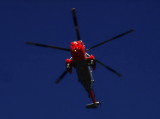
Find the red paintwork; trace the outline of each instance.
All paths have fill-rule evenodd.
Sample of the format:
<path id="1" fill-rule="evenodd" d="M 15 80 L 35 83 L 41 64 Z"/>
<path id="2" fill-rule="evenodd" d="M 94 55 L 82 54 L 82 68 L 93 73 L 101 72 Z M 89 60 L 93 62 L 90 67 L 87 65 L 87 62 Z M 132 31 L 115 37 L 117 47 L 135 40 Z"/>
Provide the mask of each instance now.
<path id="1" fill-rule="evenodd" d="M 81 41 L 73 41 L 75 42 L 71 42 L 70 51 L 71 49 L 71 56 L 72 54 L 73 61 L 82 60 L 86 59 L 86 50 L 83 42 Z"/>
<path id="2" fill-rule="evenodd" d="M 93 103 L 95 103 L 96 102 L 94 94 L 94 91 L 92 89 L 89 93 L 89 94 L 91 98 Z"/>
<path id="3" fill-rule="evenodd" d="M 91 54 L 88 58 L 87 56 L 87 60 L 92 60 L 96 58 L 92 55 Z"/>
<path id="4" fill-rule="evenodd" d="M 70 59 L 66 59 L 66 63 L 70 63 L 71 65 L 72 61 L 71 59 Z"/>
<path id="5" fill-rule="evenodd" d="M 74 61 L 85 60 L 87 60 L 89 63 L 89 61 L 94 59 L 96 58 L 92 55 L 91 54 L 88 58 L 86 55 L 86 51 L 84 43 L 81 41 L 75 41 L 70 43 L 71 45 L 70 46 L 71 54 L 72 58 L 70 59 L 66 59 L 66 65 L 67 63 L 70 64 L 71 67 L 74 66 Z M 96 101 L 94 93 L 94 92 L 92 89 L 88 92 L 90 97 L 91 98 L 93 103 L 97 102 Z M 91 68 L 95 69 L 97 67 L 94 66 Z M 70 70 L 69 72 L 71 73 L 73 71 Z"/>
<path id="6" fill-rule="evenodd" d="M 76 41 L 69 43 L 71 44 L 70 48 L 72 57 L 72 61 L 82 60 L 86 60 L 85 59 L 89 62 L 89 61 L 94 59 L 96 58 L 92 55 L 91 55 L 88 57 L 86 57 L 86 51 L 84 43 L 81 41 Z M 91 68 L 94 70 L 97 68 L 95 66 Z M 71 62 L 68 58 L 68 62 L 70 62 L 71 64 Z"/>

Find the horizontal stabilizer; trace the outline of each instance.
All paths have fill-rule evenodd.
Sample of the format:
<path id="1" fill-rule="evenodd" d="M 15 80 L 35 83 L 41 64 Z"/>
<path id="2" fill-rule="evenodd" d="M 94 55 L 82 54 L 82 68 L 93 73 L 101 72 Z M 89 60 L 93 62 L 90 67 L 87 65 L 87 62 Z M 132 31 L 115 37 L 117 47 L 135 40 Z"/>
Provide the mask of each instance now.
<path id="1" fill-rule="evenodd" d="M 87 104 L 86 107 L 88 109 L 93 109 L 98 108 L 98 105 L 102 104 L 99 102 L 94 102 L 96 103 Z"/>

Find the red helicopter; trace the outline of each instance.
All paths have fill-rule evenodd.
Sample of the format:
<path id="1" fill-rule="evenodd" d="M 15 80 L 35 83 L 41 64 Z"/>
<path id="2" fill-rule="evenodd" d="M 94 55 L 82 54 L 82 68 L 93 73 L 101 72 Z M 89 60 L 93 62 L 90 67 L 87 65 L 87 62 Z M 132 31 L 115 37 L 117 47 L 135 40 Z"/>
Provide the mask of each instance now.
<path id="1" fill-rule="evenodd" d="M 113 69 L 108 66 L 104 64 L 98 60 L 92 55 L 88 54 L 87 51 L 88 51 L 102 45 L 118 38 L 134 31 L 133 29 L 118 35 L 110 39 L 104 41 L 98 44 L 93 46 L 88 49 L 86 49 L 84 44 L 81 39 L 80 36 L 77 20 L 75 10 L 75 8 L 72 8 L 72 13 L 74 24 L 75 29 L 77 38 L 77 41 L 71 42 L 70 45 L 70 50 L 69 48 L 65 48 L 53 46 L 36 43 L 30 42 L 26 42 L 27 44 L 32 45 L 44 47 L 48 48 L 52 48 L 60 50 L 67 51 L 71 52 L 71 57 L 70 59 L 66 59 L 66 69 L 55 82 L 57 84 L 61 81 L 68 72 L 71 73 L 72 73 L 72 67 L 75 68 L 76 71 L 78 76 L 78 80 L 82 85 L 85 89 L 89 95 L 89 98 L 91 98 L 92 102 L 91 104 L 87 104 L 86 107 L 86 108 L 90 109 L 93 108 L 97 108 L 101 103 L 95 99 L 95 95 L 93 90 L 93 86 L 92 85 L 94 81 L 92 75 L 92 70 L 95 70 L 96 68 L 96 63 L 97 63 L 109 70 L 118 76 L 121 77 L 122 75 Z"/>

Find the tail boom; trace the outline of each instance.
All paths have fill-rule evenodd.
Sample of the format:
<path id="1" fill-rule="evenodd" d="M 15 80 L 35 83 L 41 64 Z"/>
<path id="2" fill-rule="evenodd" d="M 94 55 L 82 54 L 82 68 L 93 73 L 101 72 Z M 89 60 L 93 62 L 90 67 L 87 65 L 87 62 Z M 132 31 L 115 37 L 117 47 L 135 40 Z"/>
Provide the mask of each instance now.
<path id="1" fill-rule="evenodd" d="M 96 101 L 95 97 L 94 92 L 95 91 L 91 90 L 89 92 L 90 99 L 91 97 L 92 103 L 91 104 L 87 104 L 86 107 L 87 109 L 91 109 L 98 108 L 98 107 L 100 104 L 100 102 L 98 101 Z"/>

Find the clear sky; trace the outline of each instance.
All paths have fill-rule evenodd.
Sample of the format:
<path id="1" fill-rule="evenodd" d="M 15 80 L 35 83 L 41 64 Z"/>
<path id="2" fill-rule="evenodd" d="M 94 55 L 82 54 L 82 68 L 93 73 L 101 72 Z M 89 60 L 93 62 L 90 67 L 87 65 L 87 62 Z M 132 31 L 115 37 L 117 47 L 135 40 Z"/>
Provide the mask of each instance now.
<path id="1" fill-rule="evenodd" d="M 0 119 L 90 119 L 160 119 L 160 55 L 160 2 L 157 0 L 101 0 L 97 1 L 70 0 L 48 1 L 44 0 L 28 2 L 23 0 L 14 1 L 14 2 L 2 0 L 0 2 L 0 44 L 1 42 L 0 53 Z M 25 42 L 30 41 L 69 48 L 70 42 L 76 40 L 71 11 L 72 7 L 76 8 L 77 15 L 81 37 L 85 44 L 88 48 L 93 45 L 126 31 L 134 28 L 136 32 L 129 34 L 114 41 L 92 50 L 89 53 L 94 55 L 99 60 L 113 68 L 124 75 L 121 79 L 111 72 L 98 65 L 97 70 L 92 73 L 95 79 L 94 88 L 96 97 L 102 104 L 100 108 L 93 110 L 86 110 L 85 105 L 91 102 L 82 86 L 78 83 L 75 70 L 71 76 L 69 73 L 59 85 L 53 83 L 65 69 L 65 59 L 70 57 L 70 53 L 56 50 L 26 45 Z"/>

